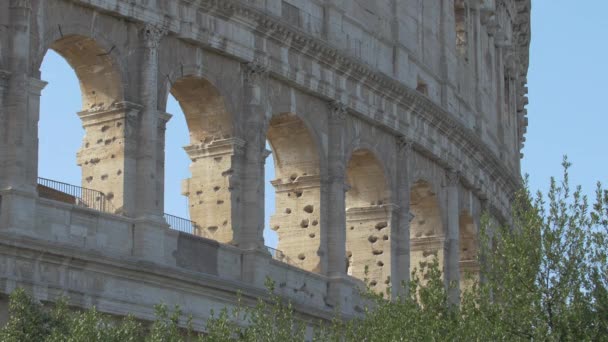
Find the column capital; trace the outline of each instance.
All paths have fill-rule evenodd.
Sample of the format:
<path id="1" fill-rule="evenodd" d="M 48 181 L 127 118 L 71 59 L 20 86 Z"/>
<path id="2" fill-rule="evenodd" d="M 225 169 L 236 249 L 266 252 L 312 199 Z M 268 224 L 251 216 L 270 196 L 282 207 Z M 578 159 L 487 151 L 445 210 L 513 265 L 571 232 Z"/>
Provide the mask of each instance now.
<path id="1" fill-rule="evenodd" d="M 144 47 L 147 48 L 154 49 L 158 48 L 159 44 L 163 37 L 167 34 L 167 30 L 157 25 L 150 24 L 146 24 L 141 27 L 141 31 L 143 42 Z"/>
<path id="2" fill-rule="evenodd" d="M 249 86 L 257 86 L 265 80 L 268 74 L 268 67 L 266 63 L 259 59 L 254 60 L 243 64 L 243 71 L 245 84 Z"/>
<path id="3" fill-rule="evenodd" d="M 447 185 L 450 186 L 456 186 L 459 184 L 460 178 L 460 174 L 456 169 L 452 168 L 451 168 L 446 171 L 446 175 Z"/>
<path id="4" fill-rule="evenodd" d="M 348 110 L 346 105 L 339 101 L 333 100 L 328 103 L 329 109 L 329 115 L 330 123 L 343 124 L 346 119 L 346 117 Z"/>
<path id="5" fill-rule="evenodd" d="M 396 139 L 397 147 L 399 152 L 403 152 L 408 153 L 412 152 L 414 143 L 413 140 L 410 139 L 403 135 L 399 135 Z"/>

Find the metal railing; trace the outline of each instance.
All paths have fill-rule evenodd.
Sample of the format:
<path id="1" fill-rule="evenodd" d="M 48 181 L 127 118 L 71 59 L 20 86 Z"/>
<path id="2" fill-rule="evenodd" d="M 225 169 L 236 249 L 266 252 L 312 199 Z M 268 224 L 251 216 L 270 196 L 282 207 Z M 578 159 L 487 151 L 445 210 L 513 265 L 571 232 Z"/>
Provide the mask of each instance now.
<path id="1" fill-rule="evenodd" d="M 99 191 L 81 187 L 57 181 L 39 177 L 38 180 L 38 191 L 39 197 L 50 199 L 96 210 L 104 212 L 112 212 L 112 208 L 110 203 L 105 194 Z"/>
<path id="2" fill-rule="evenodd" d="M 39 197 L 76 205 L 104 212 L 113 212 L 112 205 L 104 193 L 96 190 L 81 187 L 62 182 L 39 177 L 38 180 L 38 191 Z M 193 235 L 200 236 L 203 232 L 197 224 L 193 221 L 173 215 L 165 213 L 164 218 L 170 228 L 182 232 Z M 301 263 L 296 262 L 285 254 L 283 251 L 267 246 L 266 247 L 273 259 L 298 267 Z M 201 237 L 207 238 L 205 235 Z"/>
<path id="3" fill-rule="evenodd" d="M 164 216 L 165 219 L 170 228 L 182 232 L 194 235 L 200 234 L 200 230 L 197 224 L 190 220 L 172 215 L 165 213 Z"/>
<path id="4" fill-rule="evenodd" d="M 273 259 L 289 264 L 293 266 L 300 267 L 300 263 L 295 262 L 295 261 L 286 255 L 283 251 L 267 246 L 266 247 Z"/>

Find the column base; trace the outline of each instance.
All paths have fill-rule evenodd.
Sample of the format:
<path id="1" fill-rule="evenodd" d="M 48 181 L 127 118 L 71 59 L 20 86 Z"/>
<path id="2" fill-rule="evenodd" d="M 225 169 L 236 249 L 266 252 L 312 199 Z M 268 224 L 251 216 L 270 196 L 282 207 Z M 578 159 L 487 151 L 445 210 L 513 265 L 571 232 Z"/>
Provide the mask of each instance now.
<path id="1" fill-rule="evenodd" d="M 133 220 L 133 255 L 144 261 L 165 264 L 170 264 L 170 263 L 165 252 L 165 236 L 169 230 L 169 226 L 164 220 L 160 221 L 154 216 L 150 218 L 139 218 Z"/>
<path id="2" fill-rule="evenodd" d="M 327 297 L 325 301 L 327 305 L 339 310 L 342 314 L 349 315 L 353 315 L 363 309 L 360 306 L 360 295 L 359 291 L 365 288 L 363 283 L 345 275 L 328 276 L 328 286 Z"/>
<path id="3" fill-rule="evenodd" d="M 8 188 L 0 190 L 0 229 L 5 230 L 21 232 L 34 229 L 36 217 L 37 195 L 35 189 L 23 189 Z"/>

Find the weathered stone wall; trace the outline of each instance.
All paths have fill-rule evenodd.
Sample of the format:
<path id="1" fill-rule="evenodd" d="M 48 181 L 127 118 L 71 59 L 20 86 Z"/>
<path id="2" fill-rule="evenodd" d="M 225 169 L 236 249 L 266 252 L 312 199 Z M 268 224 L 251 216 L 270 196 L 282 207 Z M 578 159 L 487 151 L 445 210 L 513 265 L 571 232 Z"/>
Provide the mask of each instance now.
<path id="1" fill-rule="evenodd" d="M 234 304 L 234 291 L 238 289 L 255 298 L 261 291 L 266 275 L 278 280 L 280 292 L 298 302 L 302 314 L 324 318 L 337 305 L 348 316 L 360 305 L 355 292 L 365 276 L 379 292 L 409 279 L 410 269 L 437 256 L 447 282 L 462 283 L 464 271 L 479 269 L 471 254 L 476 247 L 480 213 L 487 209 L 496 219 L 508 221 L 511 196 L 520 183 L 519 160 L 526 124 L 526 78 L 528 59 L 530 0 L 379 1 L 255 0 L 154 1 L 100 0 L 10 0 L 0 4 L 0 116 L 0 232 L 3 236 L 2 292 L 26 285 L 41 299 L 51 299 L 63 291 L 82 296 L 74 299 L 77 305 L 103 304 L 101 310 L 121 314 L 136 310 L 142 319 L 150 316 L 152 303 L 187 298 L 197 319 L 207 318 L 207 309 Z M 52 48 L 68 60 L 80 80 L 83 109 L 79 114 L 86 132 L 78 159 L 83 171 L 82 186 L 102 192 L 113 207 L 104 213 L 42 198 L 37 194 L 37 130 L 42 82 L 38 69 L 47 50 Z M 173 94 L 182 107 L 190 133 L 191 177 L 182 184 L 198 237 L 170 231 L 163 219 L 164 127 L 170 115 L 165 113 L 168 94 Z M 277 200 L 271 227 L 278 231 L 282 262 L 273 259 L 264 248 L 264 170 L 267 140 L 275 157 Z M 139 292 L 138 282 L 120 283 L 125 271 L 133 279 L 153 279 Z M 105 265 L 91 268 L 93 258 L 102 258 Z M 451 301 L 458 302 L 458 292 L 450 291 Z M 67 257 L 74 261 L 67 267 L 62 264 Z"/>

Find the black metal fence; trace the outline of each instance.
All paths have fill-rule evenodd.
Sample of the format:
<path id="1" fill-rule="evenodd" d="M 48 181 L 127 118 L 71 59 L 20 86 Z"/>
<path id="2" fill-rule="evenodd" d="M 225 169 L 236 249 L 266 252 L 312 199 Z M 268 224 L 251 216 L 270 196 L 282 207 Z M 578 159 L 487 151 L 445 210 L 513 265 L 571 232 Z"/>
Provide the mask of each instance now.
<path id="1" fill-rule="evenodd" d="M 295 266 L 300 266 L 295 261 L 286 255 L 285 255 L 283 251 L 267 246 L 266 247 L 273 259 Z"/>
<path id="2" fill-rule="evenodd" d="M 38 193 L 40 197 L 80 206 L 100 211 L 113 213 L 112 206 L 105 194 L 99 191 L 44 178 L 38 178 Z M 165 213 L 164 218 L 171 229 L 190 234 L 200 236 L 202 232 L 197 224 L 193 221 Z M 293 265 L 298 267 L 298 263 L 295 262 L 280 250 L 266 246 L 267 250 L 273 259 Z"/>
<path id="3" fill-rule="evenodd" d="M 194 235 L 198 235 L 199 231 L 198 227 L 195 222 L 190 220 L 172 215 L 165 213 L 164 216 L 165 219 L 170 228 L 176 230 L 186 233 Z"/>
<path id="4" fill-rule="evenodd" d="M 81 187 L 57 181 L 38 177 L 38 193 L 40 197 L 80 206 L 104 212 L 112 212 L 111 206 L 105 194 L 99 191 Z"/>

